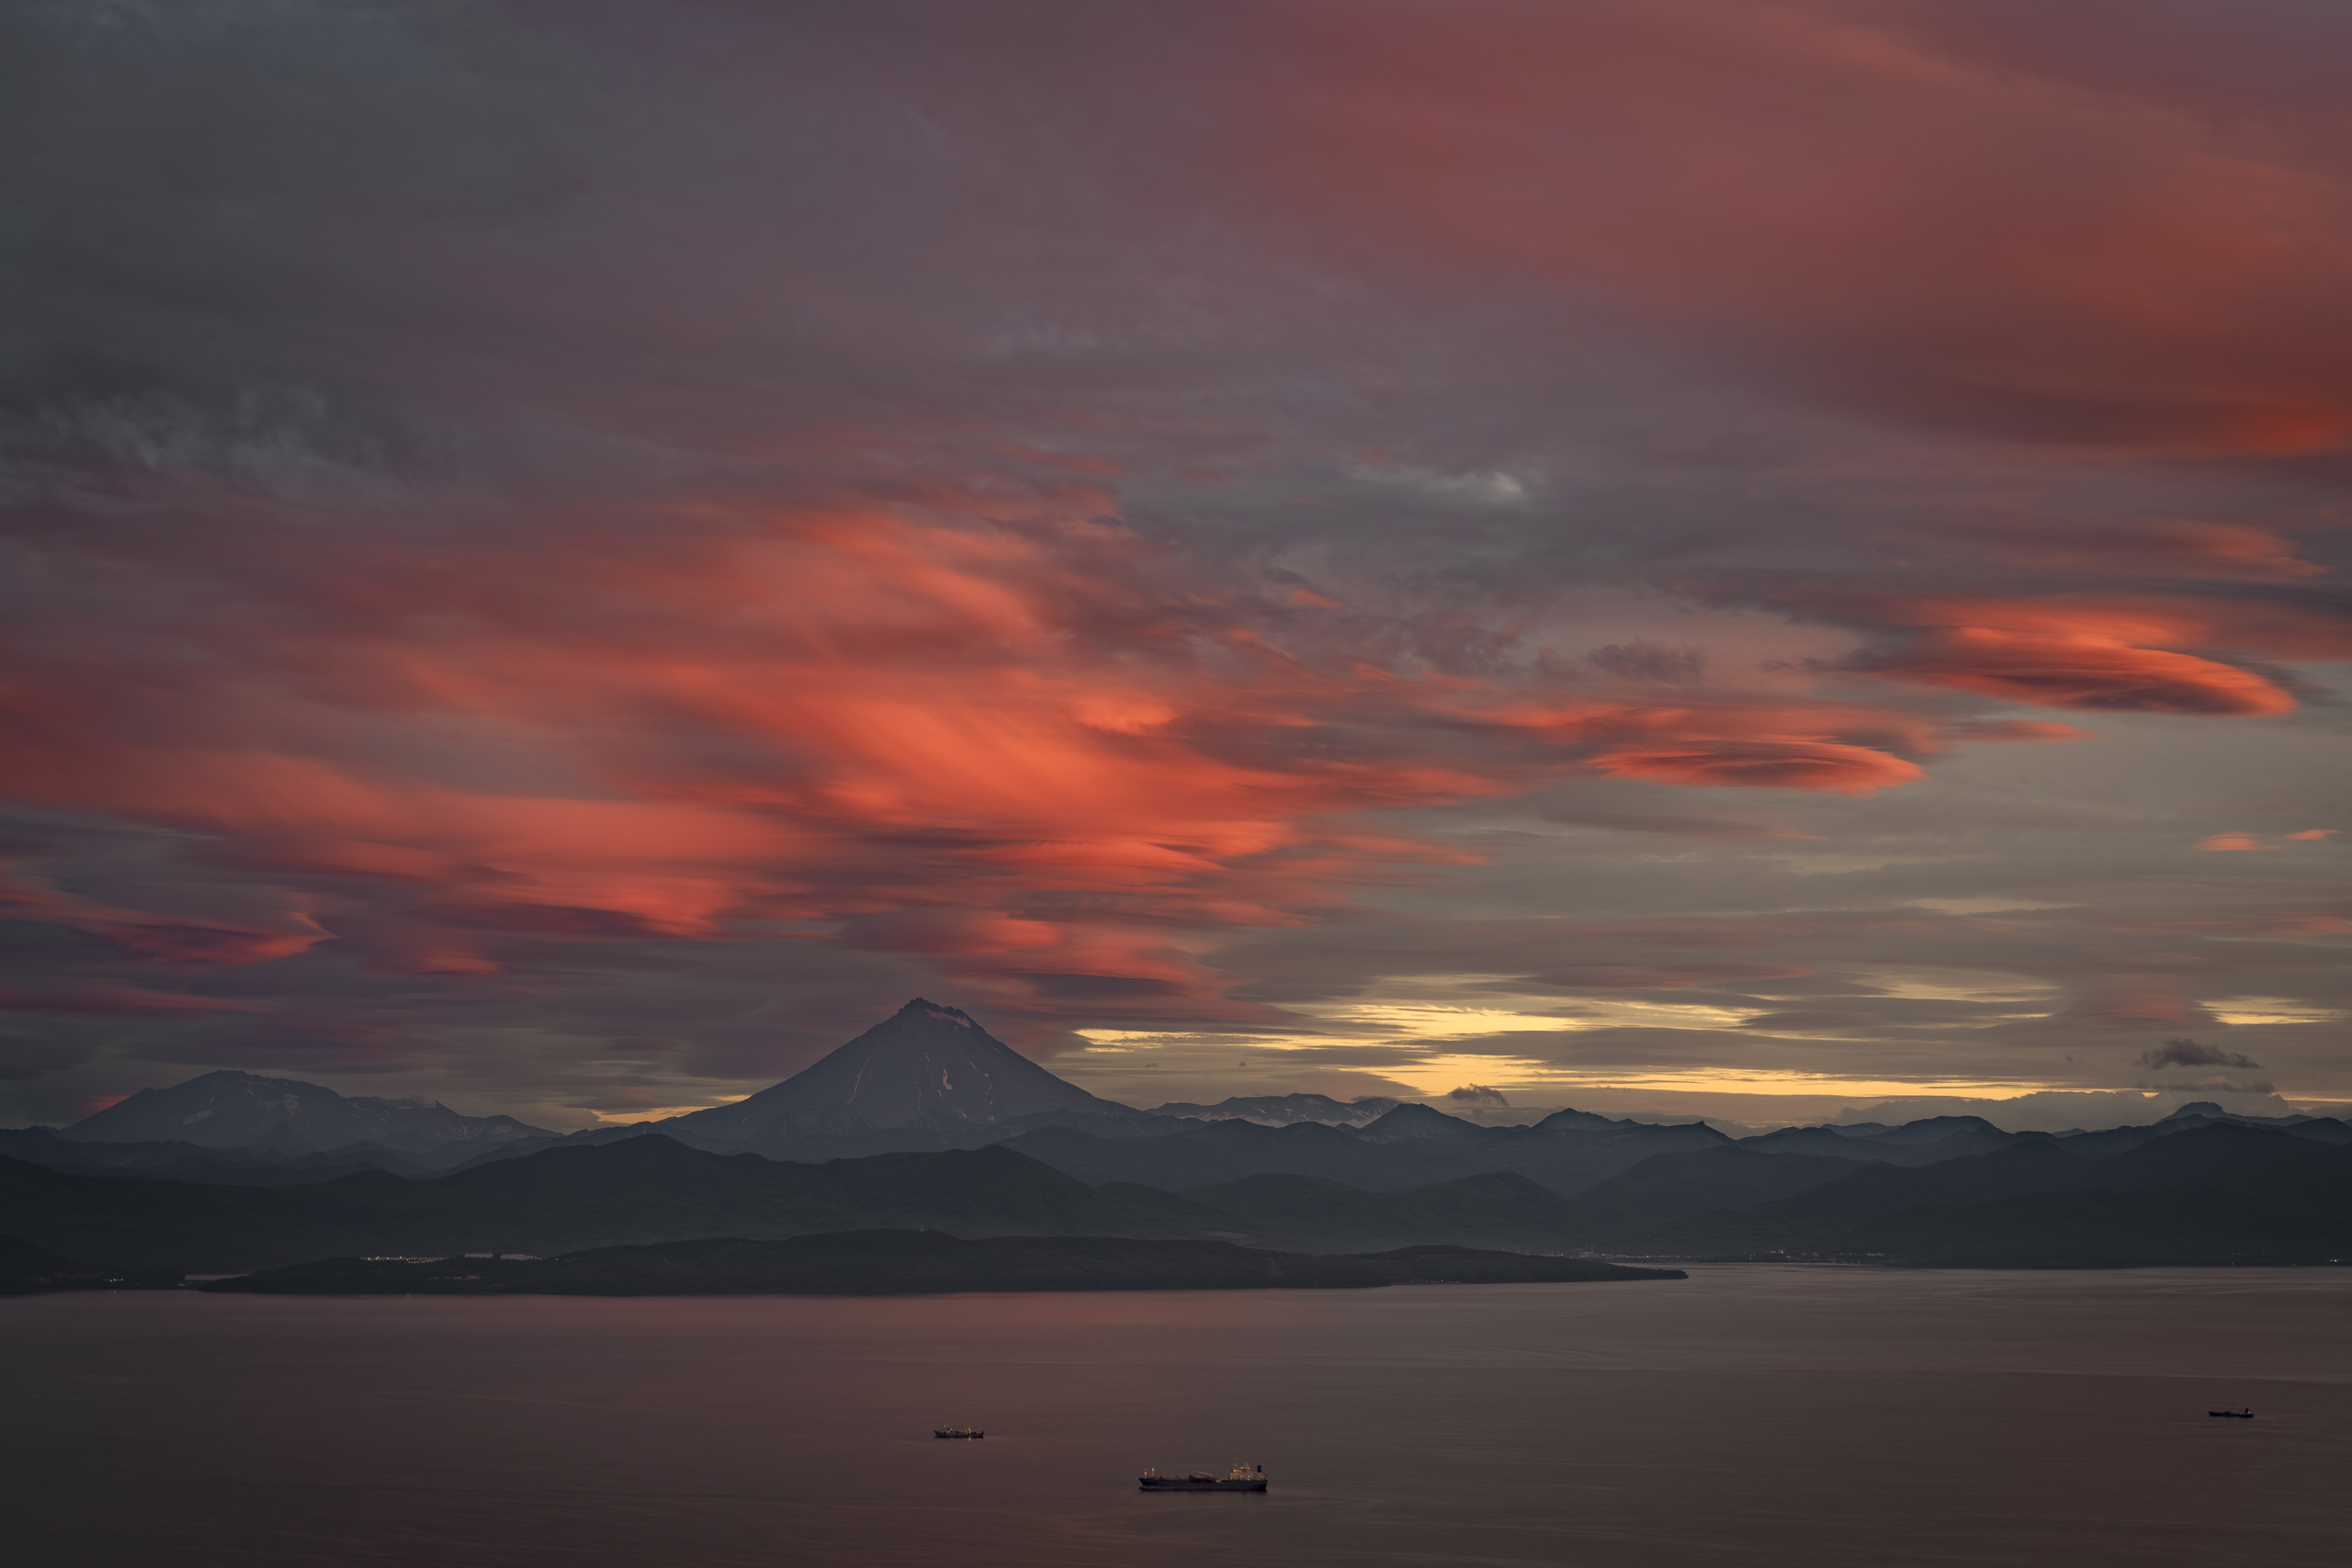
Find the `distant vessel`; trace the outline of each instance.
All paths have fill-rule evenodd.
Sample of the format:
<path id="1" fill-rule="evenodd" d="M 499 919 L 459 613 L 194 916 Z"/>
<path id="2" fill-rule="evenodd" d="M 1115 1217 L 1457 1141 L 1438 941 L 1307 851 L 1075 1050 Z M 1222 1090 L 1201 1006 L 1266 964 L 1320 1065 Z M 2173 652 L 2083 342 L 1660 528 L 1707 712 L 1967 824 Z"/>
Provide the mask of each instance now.
<path id="1" fill-rule="evenodd" d="M 934 1430 L 935 1438 L 985 1438 L 985 1430 L 967 1426 L 963 1427 L 944 1427 Z"/>
<path id="2" fill-rule="evenodd" d="M 1195 1471 L 1182 1476 L 1161 1476 L 1155 1468 L 1147 1471 L 1138 1480 L 1142 1490 L 1265 1492 L 1269 1486 L 1263 1465 L 1252 1466 L 1237 1459 L 1227 1475 L 1221 1478 L 1206 1472 Z"/>
<path id="3" fill-rule="evenodd" d="M 2250 1407 L 2243 1407 L 2236 1410 L 2209 1410 L 2209 1416 L 2216 1417 L 2250 1419 L 2254 1417 Z"/>

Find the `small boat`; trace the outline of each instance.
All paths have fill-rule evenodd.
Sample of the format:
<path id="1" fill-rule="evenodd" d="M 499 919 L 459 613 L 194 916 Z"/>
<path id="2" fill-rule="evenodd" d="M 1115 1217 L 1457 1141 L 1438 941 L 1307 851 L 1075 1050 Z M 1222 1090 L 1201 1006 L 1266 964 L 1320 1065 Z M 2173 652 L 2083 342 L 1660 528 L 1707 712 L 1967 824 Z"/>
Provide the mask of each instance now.
<path id="1" fill-rule="evenodd" d="M 2251 1419 L 2255 1417 L 2249 1406 L 2234 1410 L 2208 1410 L 2210 1417 Z"/>
<path id="2" fill-rule="evenodd" d="M 1146 1472 L 1138 1480 L 1139 1489 L 1156 1491 L 1223 1492 L 1265 1492 L 1269 1485 L 1263 1465 L 1252 1466 L 1238 1459 L 1227 1475 L 1220 1477 L 1207 1472 L 1194 1471 L 1181 1476 L 1161 1476 L 1156 1467 Z"/>
<path id="3" fill-rule="evenodd" d="M 944 1427 L 934 1430 L 934 1438 L 973 1439 L 985 1438 L 985 1430 L 967 1426 L 960 1427 Z"/>

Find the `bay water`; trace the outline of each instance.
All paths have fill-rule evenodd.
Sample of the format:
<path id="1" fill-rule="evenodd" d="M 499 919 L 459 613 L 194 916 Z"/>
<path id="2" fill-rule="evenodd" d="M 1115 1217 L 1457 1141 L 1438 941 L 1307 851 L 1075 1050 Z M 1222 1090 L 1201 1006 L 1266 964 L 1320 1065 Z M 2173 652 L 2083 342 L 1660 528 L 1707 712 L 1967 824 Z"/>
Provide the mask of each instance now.
<path id="1" fill-rule="evenodd" d="M 2001 1273 L 1729 1264 L 1694 1267 L 1688 1280 L 1611 1284 L 859 1299 L 266 1298 L 182 1292 L 52 1295 L 0 1302 L 0 1557 L 19 1568 L 737 1565 L 2311 1565 L 2352 1562 L 2352 1270 L 2233 1269 Z M 1237 1458 L 1269 1469 L 1267 1495 L 1151 1495 L 1134 1485 L 1141 1469 L 1223 1471 Z M 936 1440 L 934 1426 L 969 1423 L 985 1440 Z M 2252 1422 L 2207 1415 L 2246 1404 Z"/>

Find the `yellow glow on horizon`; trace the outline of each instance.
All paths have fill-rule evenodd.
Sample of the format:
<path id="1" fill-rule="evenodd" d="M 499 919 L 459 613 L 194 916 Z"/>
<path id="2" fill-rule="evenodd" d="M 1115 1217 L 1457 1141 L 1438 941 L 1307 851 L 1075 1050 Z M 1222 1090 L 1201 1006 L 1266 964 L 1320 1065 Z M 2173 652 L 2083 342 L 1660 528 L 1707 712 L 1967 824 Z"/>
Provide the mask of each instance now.
<path id="1" fill-rule="evenodd" d="M 626 1111 L 590 1111 L 601 1123 L 617 1125 L 661 1120 L 714 1107 L 710 1105 L 691 1104 Z M 715 1096 L 718 1104 L 733 1103 L 750 1098 L 748 1094 Z"/>
<path id="2" fill-rule="evenodd" d="M 2344 1010 L 2313 1006 L 2286 998 L 2253 996 L 2242 996 L 2215 1000 L 2207 1005 L 2216 1019 L 2226 1024 L 2314 1023 L 2339 1021 L 2348 1016 Z"/>
<path id="3" fill-rule="evenodd" d="M 1609 1089 L 1613 1090 L 1845 1096 L 1892 1099 L 1948 1096 L 1981 1099 L 2001 1099 L 2068 1086 L 2031 1080 L 1994 1082 L 1968 1079 L 1883 1080 L 1792 1072 L 1736 1073 L 1683 1072 L 1679 1073 L 1644 1072 L 1577 1079 L 1550 1079 L 1517 1085 L 1521 1092 L 1572 1092 L 1585 1089 Z M 1509 1093 L 1511 1086 L 1497 1085 Z"/>
<path id="4" fill-rule="evenodd" d="M 1466 1035 L 1522 1031 L 1569 1032 L 1592 1026 L 1584 1021 L 1531 1014 L 1503 1006 L 1483 1007 L 1437 1002 L 1387 1003 L 1377 1002 L 1301 1009 L 1337 1023 L 1366 1024 L 1380 1029 L 1384 1036 L 1419 1039 L 1458 1038 Z"/>
<path id="5" fill-rule="evenodd" d="M 1535 1104 L 1596 1090 L 1838 1096 L 1881 1100 L 1936 1096 L 1998 1099 L 2072 1086 L 2025 1078 L 2003 1081 L 1936 1077 L 1899 1080 L 1791 1071 L 1741 1071 L 1726 1069 L 1644 1070 L 1565 1072 L 1520 1059 L 1488 1055 L 1437 1054 L 1412 1063 L 1370 1068 L 1433 1100 L 1464 1084 L 1476 1083 L 1498 1089 L 1520 1104 Z M 1078 1032 L 1108 1055 L 1199 1052 L 1204 1055 L 1248 1056 L 1275 1067 L 1285 1052 L 1343 1043 L 1385 1043 L 1380 1040 L 1350 1043 L 1327 1036 L 1163 1032 L 1088 1030 Z M 1112 1063 L 1089 1064 L 1099 1070 Z"/>
<path id="6" fill-rule="evenodd" d="M 1496 1056 L 1438 1056 L 1407 1068 L 1386 1070 L 1388 1075 L 1437 1096 L 1464 1083 L 1477 1082 L 1530 1103 L 1590 1090 L 1825 1095 L 1889 1099 L 1926 1096 L 2003 1098 L 2062 1086 L 2029 1080 L 1991 1081 L 1954 1078 L 1893 1080 L 1788 1071 L 1739 1071 L 1725 1069 L 1593 1071 L 1570 1074 L 1538 1068 L 1538 1076 L 1528 1076 L 1527 1064 Z"/>

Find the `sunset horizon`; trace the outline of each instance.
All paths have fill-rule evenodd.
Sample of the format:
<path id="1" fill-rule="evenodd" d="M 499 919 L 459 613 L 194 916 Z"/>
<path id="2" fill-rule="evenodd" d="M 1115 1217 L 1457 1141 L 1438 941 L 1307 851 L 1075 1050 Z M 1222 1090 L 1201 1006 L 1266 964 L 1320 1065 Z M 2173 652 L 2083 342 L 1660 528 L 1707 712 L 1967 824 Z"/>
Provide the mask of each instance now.
<path id="1" fill-rule="evenodd" d="M 2352 6 L 2228 0 L 0 0 L 0 1291 L 46 1567 L 798 1563 L 1803 1565 L 2007 1562 L 2043 1568 L 2341 1562 L 2321 1482 L 2346 1410 L 2338 1281 L 2352 1242 Z"/>

